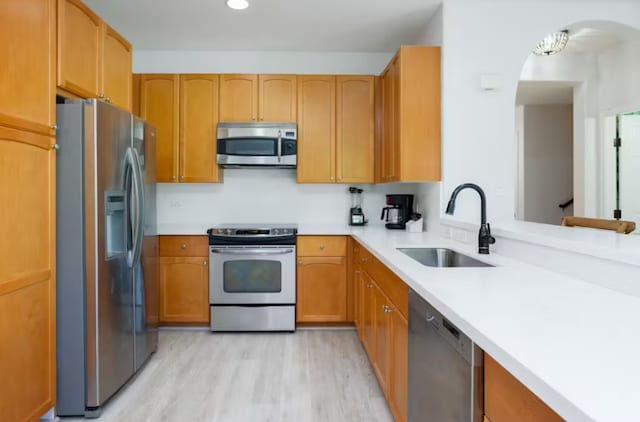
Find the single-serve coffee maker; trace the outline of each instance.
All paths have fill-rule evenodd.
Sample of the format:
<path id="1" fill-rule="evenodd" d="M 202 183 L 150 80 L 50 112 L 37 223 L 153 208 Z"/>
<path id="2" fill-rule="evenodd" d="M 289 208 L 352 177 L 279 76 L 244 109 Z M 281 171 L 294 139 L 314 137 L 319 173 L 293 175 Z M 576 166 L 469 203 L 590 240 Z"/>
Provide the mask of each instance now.
<path id="1" fill-rule="evenodd" d="M 388 229 L 399 229 L 404 230 L 408 221 L 410 220 L 413 214 L 413 209 L 414 195 L 410 194 L 390 194 L 386 196 L 386 204 L 387 206 L 382 209 L 381 219 L 386 221 L 385 227 Z"/>

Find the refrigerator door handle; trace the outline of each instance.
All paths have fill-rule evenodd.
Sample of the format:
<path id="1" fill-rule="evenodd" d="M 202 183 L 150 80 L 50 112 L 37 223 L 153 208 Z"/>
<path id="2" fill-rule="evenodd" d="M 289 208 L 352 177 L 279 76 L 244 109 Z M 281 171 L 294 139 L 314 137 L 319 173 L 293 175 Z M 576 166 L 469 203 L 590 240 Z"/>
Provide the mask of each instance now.
<path id="1" fill-rule="evenodd" d="M 127 177 L 125 177 L 125 188 L 127 197 L 128 209 L 128 220 L 130 221 L 131 229 L 131 249 L 127 251 L 127 263 L 129 268 L 133 268 L 135 262 L 135 257 L 138 246 L 138 233 L 139 221 L 138 213 L 139 207 L 138 202 L 138 175 L 137 173 L 135 159 L 132 148 L 128 148 L 126 152 L 124 161 L 125 165 L 125 176 L 129 175 L 131 182 L 131 189 L 127 184 Z"/>
<path id="2" fill-rule="evenodd" d="M 144 189 L 144 177 L 138 153 L 135 149 L 132 149 L 132 153 L 134 166 L 133 170 L 136 178 L 136 193 L 137 197 L 136 200 L 136 228 L 135 232 L 136 238 L 135 242 L 136 248 L 134 249 L 133 260 L 133 267 L 139 264 L 141 258 L 144 230 L 145 217 L 144 212 L 145 208 L 144 197 L 145 194 Z"/>

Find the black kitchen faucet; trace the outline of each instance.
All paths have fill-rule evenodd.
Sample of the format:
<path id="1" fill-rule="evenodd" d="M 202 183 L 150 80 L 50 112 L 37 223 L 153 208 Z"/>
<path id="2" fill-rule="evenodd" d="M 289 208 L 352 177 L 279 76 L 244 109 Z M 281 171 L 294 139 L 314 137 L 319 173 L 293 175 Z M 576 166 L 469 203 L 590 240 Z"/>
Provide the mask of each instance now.
<path id="1" fill-rule="evenodd" d="M 484 191 L 478 185 L 470 183 L 464 183 L 455 188 L 448 203 L 445 213 L 449 215 L 454 215 L 456 196 L 463 190 L 467 188 L 473 189 L 480 195 L 481 203 L 481 224 L 478 237 L 479 249 L 479 254 L 489 254 L 489 245 L 495 243 L 495 238 L 491 236 L 490 226 L 486 220 L 486 197 Z"/>

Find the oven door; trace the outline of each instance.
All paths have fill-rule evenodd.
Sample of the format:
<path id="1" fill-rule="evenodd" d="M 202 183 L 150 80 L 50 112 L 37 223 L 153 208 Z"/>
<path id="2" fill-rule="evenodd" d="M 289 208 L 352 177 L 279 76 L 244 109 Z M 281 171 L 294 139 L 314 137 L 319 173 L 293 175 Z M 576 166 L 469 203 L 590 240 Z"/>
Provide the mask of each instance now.
<path id="1" fill-rule="evenodd" d="M 296 294 L 296 283 L 295 268 L 296 247 L 292 246 L 210 246 L 210 276 L 209 285 L 210 305 L 295 304 Z"/>

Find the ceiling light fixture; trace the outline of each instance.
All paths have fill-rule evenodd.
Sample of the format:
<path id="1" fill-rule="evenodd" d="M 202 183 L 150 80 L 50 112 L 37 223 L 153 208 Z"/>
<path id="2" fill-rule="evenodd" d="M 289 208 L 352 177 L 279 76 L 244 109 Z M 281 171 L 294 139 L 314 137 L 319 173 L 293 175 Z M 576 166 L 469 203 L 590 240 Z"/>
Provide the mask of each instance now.
<path id="1" fill-rule="evenodd" d="M 249 7 L 249 4 L 247 0 L 226 0 L 226 5 L 230 8 L 236 10 L 243 10 Z"/>
<path id="2" fill-rule="evenodd" d="M 555 54 L 563 50 L 566 46 L 569 39 L 569 30 L 562 30 L 564 31 L 555 32 L 545 37 L 533 50 L 533 54 L 540 56 L 547 56 Z"/>

